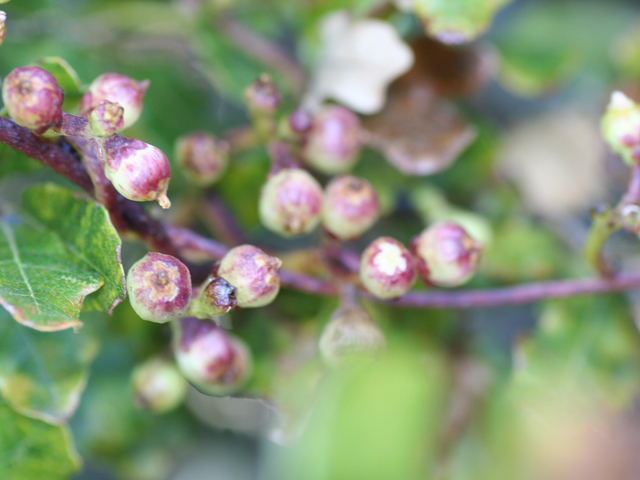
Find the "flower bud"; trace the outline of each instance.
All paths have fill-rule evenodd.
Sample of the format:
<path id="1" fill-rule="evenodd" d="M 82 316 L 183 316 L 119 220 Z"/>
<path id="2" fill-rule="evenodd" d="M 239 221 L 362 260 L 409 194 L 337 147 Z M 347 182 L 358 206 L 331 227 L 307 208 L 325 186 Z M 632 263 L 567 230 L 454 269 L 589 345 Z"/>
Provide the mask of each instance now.
<path id="1" fill-rule="evenodd" d="M 179 319 L 174 337 L 174 351 L 177 364 L 186 379 L 204 393 L 211 395 L 220 396 L 228 395 L 237 391 L 243 386 L 251 372 L 251 357 L 248 347 L 238 338 L 228 334 L 213 322 L 203 321 L 190 317 Z"/>
<path id="2" fill-rule="evenodd" d="M 16 123 L 42 134 L 54 123 L 62 117 L 62 105 L 64 97 L 64 93 L 53 76 L 45 70 L 36 66 L 15 68 L 6 78 L 2 86 L 2 99 L 9 114 Z"/>
<path id="3" fill-rule="evenodd" d="M 267 228 L 284 236 L 294 236 L 308 233 L 317 227 L 320 221 L 323 199 L 322 189 L 319 183 L 306 171 L 296 168 L 285 168 L 269 178 L 263 186 L 259 201 L 259 213 L 262 224 Z"/>
<path id="4" fill-rule="evenodd" d="M 450 222 L 442 222 L 432 225 L 412 240 L 411 248 L 417 260 L 418 271 L 425 284 L 443 287 L 454 287 L 465 283 L 475 274 L 480 257 L 482 246 L 475 240 L 458 224 Z"/>
<path id="5" fill-rule="evenodd" d="M 136 404 L 139 408 L 151 411 L 155 413 L 163 413 L 174 409 L 182 403 L 186 395 L 187 383 L 179 371 L 173 363 L 158 357 L 152 358 L 137 366 L 132 373 L 132 385 L 134 392 Z"/>
<path id="6" fill-rule="evenodd" d="M 620 156 L 629 165 L 640 164 L 640 106 L 633 101 L 620 91 L 614 91 L 611 97 L 611 100 L 603 117 L 601 123 L 601 128 L 604 139 L 613 151 Z"/>
<path id="7" fill-rule="evenodd" d="M 190 274 L 186 266 L 173 256 L 153 252 L 146 255 L 132 266 L 127 275 L 127 287 L 131 305 L 134 310 L 142 319 L 158 323 L 165 323 L 180 317 L 186 313 L 191 299 L 192 290 Z"/>
<path id="8" fill-rule="evenodd" d="M 319 171 L 328 174 L 339 174 L 348 171 L 357 161 L 362 146 L 360 136 L 360 122 L 356 114 L 341 106 L 333 105 L 325 108 L 315 116 L 303 152 L 304 157 L 307 163 Z"/>
<path id="9" fill-rule="evenodd" d="M 4 11 L 0 11 L 0 45 L 2 44 L 4 39 L 6 35 L 6 24 L 5 26 L 6 18 L 6 14 Z"/>
<path id="10" fill-rule="evenodd" d="M 114 102 L 119 104 L 124 108 L 123 121 L 123 128 L 127 128 L 134 124 L 140 117 L 143 107 L 143 102 L 146 91 L 149 86 L 149 81 L 138 82 L 124 75 L 116 73 L 108 73 L 102 75 L 94 80 L 90 86 L 88 92 L 82 97 L 80 107 L 80 115 L 86 117 L 92 109 L 94 109 L 104 101 Z"/>
<path id="11" fill-rule="evenodd" d="M 389 237 L 382 237 L 377 239 L 366 248 L 361 257 L 360 274 L 360 279 L 369 292 L 379 298 L 386 299 L 398 298 L 406 293 L 414 285 L 417 275 L 413 257 L 407 249 L 398 241 Z"/>
<path id="12" fill-rule="evenodd" d="M 179 139 L 176 146 L 176 156 L 178 161 L 189 180 L 198 185 L 203 186 L 207 186 L 211 185 L 217 181 L 225 170 L 228 163 L 228 146 L 226 142 L 219 142 L 211 135 L 201 132 L 196 132 Z"/>
<path id="13" fill-rule="evenodd" d="M 311 129 L 313 120 L 311 116 L 307 111 L 302 109 L 299 109 L 294 111 L 288 116 L 287 120 L 289 129 L 292 133 L 300 135 L 306 133 Z"/>
<path id="14" fill-rule="evenodd" d="M 322 217 L 323 226 L 331 233 L 340 239 L 345 240 L 357 238 L 372 226 L 378 219 L 380 210 L 378 198 L 376 191 L 368 181 L 352 176 L 341 176 L 334 179 L 326 186 Z"/>
<path id="15" fill-rule="evenodd" d="M 259 115 L 271 115 L 278 109 L 280 102 L 280 95 L 277 88 L 268 74 L 263 74 L 247 88 L 244 93 L 244 97 L 251 113 Z"/>
<path id="16" fill-rule="evenodd" d="M 321 336 L 319 344 L 321 354 L 325 362 L 334 367 L 348 363 L 359 357 L 371 357 L 379 355 L 384 349 L 386 344 L 385 338 L 379 327 L 373 323 L 366 312 L 359 306 L 343 307 L 334 312 L 329 322 L 325 327 Z"/>
<path id="17" fill-rule="evenodd" d="M 237 289 L 237 306 L 241 308 L 252 308 L 264 306 L 272 302 L 278 294 L 280 283 L 278 272 L 282 264 L 280 259 L 268 255 L 258 248 L 250 245 L 243 245 L 231 249 L 221 261 L 217 271 L 218 275 L 226 280 Z"/>
<path id="18" fill-rule="evenodd" d="M 106 160 L 105 165 L 105 175 L 113 184 L 117 191 L 127 198 L 134 201 L 150 201 L 157 200 L 161 207 L 166 209 L 170 207 L 170 201 L 166 195 L 171 173 L 169 162 L 163 152 L 155 147 L 138 140 L 125 138 L 118 135 L 114 135 L 105 139 L 104 148 Z"/>
<path id="19" fill-rule="evenodd" d="M 88 118 L 90 127 L 93 134 L 100 137 L 107 137 L 123 129 L 124 123 L 123 115 L 125 110 L 116 102 L 103 101 L 95 108 L 89 112 Z"/>
<path id="20" fill-rule="evenodd" d="M 201 288 L 199 294 L 191 303 L 188 313 L 191 316 L 201 319 L 205 319 L 222 315 L 227 313 L 237 305 L 237 289 L 222 277 L 214 276 L 210 276 Z"/>

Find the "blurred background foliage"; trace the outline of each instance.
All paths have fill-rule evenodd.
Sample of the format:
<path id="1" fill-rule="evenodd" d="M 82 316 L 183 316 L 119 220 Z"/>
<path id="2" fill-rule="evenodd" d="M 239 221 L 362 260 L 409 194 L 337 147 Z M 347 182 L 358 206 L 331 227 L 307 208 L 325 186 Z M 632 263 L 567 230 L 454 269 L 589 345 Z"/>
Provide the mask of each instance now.
<path id="1" fill-rule="evenodd" d="M 613 88 L 640 100 L 640 5 L 630 0 L 586 0 L 444 1 L 298 0 L 14 0 L 6 4 L 8 35 L 0 50 L 0 75 L 45 57 L 60 56 L 76 70 L 82 85 L 111 70 L 151 82 L 141 120 L 125 134 L 160 147 L 172 161 L 175 139 L 196 129 L 220 135 L 248 122 L 241 93 L 261 72 L 268 71 L 280 87 L 288 109 L 298 106 L 305 87 L 292 71 L 255 53 L 247 32 L 267 38 L 310 74 L 317 68 L 321 47 L 319 24 L 325 14 L 348 8 L 356 18 L 372 15 L 389 22 L 415 50 L 416 66 L 390 87 L 386 110 L 362 120 L 381 147 L 366 149 L 354 172 L 374 183 L 383 201 L 384 219 L 355 246 L 361 248 L 381 234 L 407 241 L 427 224 L 444 219 L 455 219 L 488 244 L 480 272 L 469 285 L 483 287 L 592 274 L 580 254 L 590 224 L 589 209 L 601 202 L 614 203 L 625 189 L 629 171 L 603 147 L 597 123 Z M 364 305 L 387 336 L 388 352 L 379 362 L 333 371 L 321 365 L 316 342 L 338 301 L 284 290 L 272 306 L 233 313 L 233 331 L 250 344 L 256 362 L 246 398 L 218 399 L 190 390 L 185 406 L 161 417 L 135 409 L 129 378 L 134 366 L 151 355 L 168 353 L 170 329 L 139 320 L 125 301 L 110 317 L 92 312 L 83 313 L 83 333 L 95 343 L 95 355 L 85 359 L 89 382 L 69 428 L 84 464 L 75 480 L 332 479 L 626 479 L 639 477 L 640 417 L 637 406 L 640 398 L 640 297 L 632 293 L 472 311 L 400 310 L 377 304 Z M 174 205 L 165 219 L 218 236 L 210 205 L 226 204 L 252 243 L 282 251 L 286 264 L 301 266 L 313 261 L 298 250 L 317 244 L 318 236 L 284 241 L 258 225 L 257 196 L 270 165 L 265 150 L 259 147 L 234 155 L 225 177 L 209 192 L 194 190 L 175 167 L 170 192 Z M 28 159 L 0 145 L 1 201 L 14 202 L 24 185 L 58 178 Z M 609 261 L 623 272 L 640 268 L 637 238 L 615 236 L 606 251 Z M 3 402 L 0 447 L 14 428 L 40 428 L 52 446 L 61 443 L 45 424 L 31 425 L 5 420 L 18 415 Z M 52 479 L 67 478 L 80 462 L 43 447 Z M 399 138 L 416 152 L 409 162 L 385 157 L 384 145 Z M 408 106 L 400 100 L 417 83 L 433 95 L 427 103 Z M 145 252 L 142 245 L 129 242 L 122 248 L 125 269 Z M 449 168 L 428 176 L 412 176 L 426 159 Z M 11 479 L 32 479 L 28 467 L 12 469 Z M 471 40 L 456 47 L 437 42 Z M 448 149 L 462 138 L 468 138 L 452 153 Z M 397 131 L 384 130 L 392 117 Z M 78 99 L 68 94 L 68 109 Z"/>

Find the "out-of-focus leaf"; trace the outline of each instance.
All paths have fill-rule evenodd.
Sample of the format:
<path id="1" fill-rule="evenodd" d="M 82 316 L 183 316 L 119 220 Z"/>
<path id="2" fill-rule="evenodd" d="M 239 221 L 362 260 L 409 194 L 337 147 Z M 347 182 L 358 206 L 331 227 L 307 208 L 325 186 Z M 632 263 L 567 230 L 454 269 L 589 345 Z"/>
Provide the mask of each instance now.
<path id="1" fill-rule="evenodd" d="M 97 353 L 97 340 L 83 332 L 77 334 L 70 331 L 51 333 L 38 332 L 18 324 L 5 311 L 0 311 L 0 392 L 6 401 L 17 411 L 24 415 L 54 424 L 64 424 L 75 412 L 86 383 L 89 365 Z"/>
<path id="2" fill-rule="evenodd" d="M 0 477 L 4 480 L 32 480 L 36 479 L 59 480 L 66 480 L 75 472 L 79 470 L 81 461 L 73 445 L 70 433 L 66 428 L 53 426 L 39 420 L 35 420 L 21 415 L 13 410 L 4 402 L 0 402 L 0 469 Z"/>
<path id="3" fill-rule="evenodd" d="M 427 33 L 442 42 L 448 44 L 457 44 L 471 41 L 488 29 L 493 17 L 497 11 L 512 0 L 396 0 L 396 4 L 403 10 L 413 10 L 423 23 Z"/>
<path id="4" fill-rule="evenodd" d="M 81 82 L 75 70 L 63 59 L 59 57 L 47 57 L 37 60 L 34 64 L 44 69 L 53 75 L 64 92 L 64 100 L 63 109 L 66 111 L 73 109 L 78 103 L 82 95 L 81 88 Z"/>
<path id="5" fill-rule="evenodd" d="M 15 174 L 23 174 L 34 173 L 43 169 L 44 168 L 41 164 L 3 144 L 0 144 L 0 179 L 8 175 Z"/>

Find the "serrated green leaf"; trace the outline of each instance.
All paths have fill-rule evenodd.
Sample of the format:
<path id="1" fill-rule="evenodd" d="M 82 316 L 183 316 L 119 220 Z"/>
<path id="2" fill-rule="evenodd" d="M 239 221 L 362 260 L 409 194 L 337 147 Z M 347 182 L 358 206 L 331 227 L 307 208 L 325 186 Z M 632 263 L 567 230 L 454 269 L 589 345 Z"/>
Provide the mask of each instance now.
<path id="1" fill-rule="evenodd" d="M 33 64 L 44 69 L 53 75 L 56 79 L 60 87 L 64 90 L 65 94 L 63 107 L 66 111 L 72 109 L 79 101 L 82 95 L 81 88 L 82 84 L 76 71 L 63 59 L 54 55 L 53 57 L 45 57 L 38 60 Z"/>
<path id="2" fill-rule="evenodd" d="M 468 42 L 474 39 L 488 29 L 492 19 L 497 11 L 512 0 L 414 0 L 414 6 L 415 12 L 424 23 L 427 33 L 444 43 L 453 44 Z"/>
<path id="3" fill-rule="evenodd" d="M 33 480 L 37 479 L 56 480 L 67 480 L 70 475 L 79 470 L 81 461 L 75 449 L 70 433 L 66 428 L 53 426 L 41 421 L 22 416 L 13 410 L 5 403 L 0 401 L 0 468 L 0 477 L 4 480 Z"/>
<path id="4" fill-rule="evenodd" d="M 80 265 L 89 268 L 102 276 L 105 284 L 98 292 L 87 299 L 84 306 L 110 312 L 126 297 L 125 277 L 120 259 L 121 241 L 110 220 L 107 210 L 100 204 L 79 199 L 73 191 L 54 184 L 47 184 L 28 188 L 23 195 L 23 208 L 32 218 L 59 237 Z"/>
<path id="5" fill-rule="evenodd" d="M 38 332 L 18 324 L 5 312 L 0 309 L 0 393 L 13 409 L 24 415 L 53 424 L 64 424 L 74 413 L 79 403 L 80 397 L 85 387 L 88 374 L 88 367 L 97 354 L 98 341 L 83 330 L 79 334 L 70 331 L 51 333 Z"/>

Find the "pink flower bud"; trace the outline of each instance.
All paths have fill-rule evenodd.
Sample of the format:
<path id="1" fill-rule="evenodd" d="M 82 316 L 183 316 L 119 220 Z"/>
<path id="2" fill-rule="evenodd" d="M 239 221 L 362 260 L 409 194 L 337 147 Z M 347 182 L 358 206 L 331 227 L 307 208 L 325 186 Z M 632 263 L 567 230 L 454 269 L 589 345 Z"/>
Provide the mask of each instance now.
<path id="1" fill-rule="evenodd" d="M 640 163 L 640 106 L 621 92 L 617 91 L 611 95 L 611 100 L 601 121 L 601 128 L 604 139 L 613 151 L 620 156 L 630 166 Z"/>
<path id="2" fill-rule="evenodd" d="M 313 120 L 310 114 L 306 110 L 298 109 L 291 113 L 288 117 L 288 126 L 291 132 L 298 134 L 302 134 L 306 133 L 311 129 Z"/>
<path id="3" fill-rule="evenodd" d="M 190 273 L 186 266 L 173 256 L 153 252 L 146 255 L 132 266 L 127 275 L 127 286 L 130 302 L 133 309 L 142 319 L 158 323 L 165 323 L 180 317 L 186 313 L 191 299 L 192 289 Z"/>
<path id="4" fill-rule="evenodd" d="M 163 413 L 174 409 L 180 405 L 185 398 L 187 387 L 187 383 L 179 371 L 173 363 L 158 357 L 147 360 L 134 369 L 131 380 L 137 407 L 156 413 Z"/>
<path id="5" fill-rule="evenodd" d="M 179 139 L 176 146 L 176 153 L 177 159 L 187 177 L 194 183 L 201 186 L 209 186 L 216 182 L 224 172 L 228 163 L 228 146 L 226 142 L 219 142 L 211 135 L 201 132 L 196 132 Z"/>
<path id="6" fill-rule="evenodd" d="M 259 201 L 259 211 L 262 224 L 269 229 L 284 236 L 294 236 L 308 233 L 317 227 L 320 221 L 323 199 L 322 189 L 318 182 L 306 171 L 295 168 L 285 168 L 269 178 L 263 186 Z"/>
<path id="7" fill-rule="evenodd" d="M 475 273 L 480 257 L 482 246 L 477 242 L 460 226 L 451 222 L 442 222 L 433 225 L 424 231 L 412 241 L 411 247 L 417 259 L 417 267 L 424 284 L 445 287 L 453 287 L 466 283 Z"/>
<path id="8" fill-rule="evenodd" d="M 251 357 L 250 352 L 246 345 L 238 338 L 228 334 L 213 322 L 199 320 L 191 317 L 179 319 L 174 336 L 174 353 L 178 366 L 186 379 L 204 393 L 217 396 L 223 396 L 231 394 L 239 390 L 245 383 L 251 372 Z"/>
<path id="9" fill-rule="evenodd" d="M 382 237 L 377 239 L 366 248 L 361 257 L 360 278 L 363 284 L 369 292 L 379 298 L 386 299 L 398 298 L 406 293 L 414 285 L 417 275 L 414 260 L 410 252 L 398 241 L 389 237 Z"/>
<path id="10" fill-rule="evenodd" d="M 378 197 L 376 191 L 368 181 L 352 176 L 341 176 L 335 178 L 326 186 L 325 193 L 322 221 L 325 228 L 339 239 L 345 240 L 357 238 L 370 228 L 378 219 L 380 211 Z"/>
<path id="11" fill-rule="evenodd" d="M 55 122 L 62 118 L 62 105 L 64 97 L 64 93 L 53 76 L 45 70 L 36 66 L 15 68 L 5 79 L 2 89 L 2 98 L 8 112 L 15 122 L 39 133 L 43 133 Z"/>
<path id="12" fill-rule="evenodd" d="M 94 135 L 101 137 L 109 136 L 123 129 L 124 123 L 123 115 L 125 110 L 116 102 L 102 101 L 97 107 L 90 111 L 88 118 L 91 130 Z"/>
<path id="13" fill-rule="evenodd" d="M 188 314 L 199 319 L 205 319 L 222 315 L 226 313 L 237 306 L 237 289 L 222 277 L 214 276 L 210 276 L 205 282 L 201 288 L 197 296 L 191 303 Z"/>
<path id="14" fill-rule="evenodd" d="M 386 344 L 384 335 L 378 326 L 372 322 L 368 314 L 359 306 L 343 307 L 334 312 L 329 322 L 324 329 L 319 343 L 320 351 L 326 363 L 336 367 L 350 362 L 358 358 L 378 356 L 384 349 Z"/>
<path id="15" fill-rule="evenodd" d="M 83 96 L 80 106 L 80 115 L 86 117 L 90 111 L 104 101 L 114 102 L 119 104 L 124 108 L 123 123 L 123 128 L 127 128 L 134 124 L 140 117 L 143 107 L 143 102 L 146 91 L 149 86 L 149 81 L 138 82 L 124 75 L 116 73 L 108 73 L 102 75 L 94 80 L 90 86 L 88 92 Z"/>
<path id="16" fill-rule="evenodd" d="M 360 138 L 361 132 L 359 119 L 353 112 L 341 106 L 333 105 L 325 108 L 314 117 L 311 130 L 308 135 L 307 143 L 304 148 L 303 154 L 307 163 L 319 171 L 328 174 L 337 174 L 344 173 L 353 167 L 359 156 L 362 144 Z"/>
<path id="17" fill-rule="evenodd" d="M 106 159 L 105 166 L 105 175 L 113 184 L 116 189 L 125 197 L 134 201 L 150 201 L 157 200 L 162 208 L 170 208 L 170 201 L 166 195 L 171 174 L 169 162 L 163 152 L 155 147 L 138 140 L 125 138 L 118 135 L 113 135 L 104 141 L 104 150 Z"/>
<path id="18" fill-rule="evenodd" d="M 0 45 L 1 45 L 6 35 L 6 24 L 5 26 L 6 18 L 6 14 L 4 11 L 0 11 Z"/>
<path id="19" fill-rule="evenodd" d="M 268 74 L 263 74 L 247 88 L 244 93 L 245 100 L 251 112 L 260 115 L 273 113 L 278 109 L 280 102 L 280 94 L 277 88 Z"/>
<path id="20" fill-rule="evenodd" d="M 258 248 L 250 245 L 244 245 L 231 249 L 225 256 L 220 263 L 217 273 L 237 289 L 237 306 L 241 308 L 252 308 L 264 306 L 272 302 L 278 294 L 280 283 L 278 272 L 282 264 L 279 259 L 268 255 Z"/>

